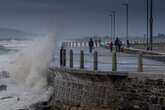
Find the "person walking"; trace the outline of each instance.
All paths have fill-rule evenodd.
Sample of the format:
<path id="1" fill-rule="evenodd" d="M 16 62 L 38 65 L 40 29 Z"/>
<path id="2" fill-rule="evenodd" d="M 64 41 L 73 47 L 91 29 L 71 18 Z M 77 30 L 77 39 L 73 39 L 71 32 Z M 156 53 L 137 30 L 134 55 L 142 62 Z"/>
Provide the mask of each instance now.
<path id="1" fill-rule="evenodd" d="M 127 42 L 127 48 L 130 48 L 130 44 L 128 39 Z"/>
<path id="2" fill-rule="evenodd" d="M 119 40 L 119 45 L 118 43 L 119 48 L 119 52 L 123 51 L 122 50 L 122 42 L 123 41 Z"/>
<path id="3" fill-rule="evenodd" d="M 110 50 L 112 53 L 113 49 L 113 42 L 111 41 L 109 45 Z"/>
<path id="4" fill-rule="evenodd" d="M 118 36 L 115 40 L 115 46 L 117 52 L 119 49 L 119 39 Z"/>
<path id="5" fill-rule="evenodd" d="M 93 38 L 90 39 L 88 45 L 89 43 L 89 52 L 92 53 L 93 48 L 94 44 L 93 40 L 91 39 Z"/>

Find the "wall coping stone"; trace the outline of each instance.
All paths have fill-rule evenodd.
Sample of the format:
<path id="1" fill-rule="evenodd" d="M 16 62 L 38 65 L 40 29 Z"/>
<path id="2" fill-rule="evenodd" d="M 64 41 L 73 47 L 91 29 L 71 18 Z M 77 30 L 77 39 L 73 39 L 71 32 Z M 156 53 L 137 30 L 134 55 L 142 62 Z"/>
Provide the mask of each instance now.
<path id="1" fill-rule="evenodd" d="M 134 78 L 143 79 L 141 80 L 146 79 L 152 79 L 154 80 L 161 79 L 165 80 L 165 72 L 121 72 L 123 71 L 118 72 L 114 72 L 108 71 L 110 72 L 106 71 L 108 72 L 98 71 L 94 71 L 79 69 L 62 68 L 56 67 L 52 67 L 54 68 L 49 68 L 49 72 L 60 72 L 58 73 L 63 74 L 67 73 L 77 76 L 87 76 L 91 77 L 89 76 L 106 77 L 121 78 Z"/>

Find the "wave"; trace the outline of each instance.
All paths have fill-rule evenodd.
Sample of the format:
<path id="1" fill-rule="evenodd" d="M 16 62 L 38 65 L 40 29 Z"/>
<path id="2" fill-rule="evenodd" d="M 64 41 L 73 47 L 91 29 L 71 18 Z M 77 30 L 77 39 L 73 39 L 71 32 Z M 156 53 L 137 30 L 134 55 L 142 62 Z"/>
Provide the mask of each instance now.
<path id="1" fill-rule="evenodd" d="M 9 71 L 10 75 L 18 82 L 21 84 L 24 84 L 29 87 L 34 88 L 38 90 L 39 89 L 47 86 L 47 69 L 49 65 L 52 60 L 55 47 L 55 42 L 54 38 L 56 38 L 52 35 L 48 35 L 48 36 L 35 39 L 28 48 L 23 49 L 19 52 L 16 55 L 14 59 L 16 59 L 13 61 L 9 63 L 11 64 L 7 65 L 6 71 Z"/>

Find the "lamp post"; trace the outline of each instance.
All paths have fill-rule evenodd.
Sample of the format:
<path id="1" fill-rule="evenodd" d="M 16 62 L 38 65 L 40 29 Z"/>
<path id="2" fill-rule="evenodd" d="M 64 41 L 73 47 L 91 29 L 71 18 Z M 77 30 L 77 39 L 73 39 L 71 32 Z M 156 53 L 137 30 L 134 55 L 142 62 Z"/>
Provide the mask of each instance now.
<path id="1" fill-rule="evenodd" d="M 112 38 L 113 34 L 113 15 L 109 15 L 111 20 L 111 41 L 113 40 L 113 36 Z"/>
<path id="2" fill-rule="evenodd" d="M 114 33 L 113 37 L 114 41 L 116 37 L 116 12 L 114 11 L 112 11 L 112 13 L 114 21 L 113 25 L 114 31 L 113 35 Z"/>
<path id="3" fill-rule="evenodd" d="M 154 49 L 153 48 L 153 0 L 151 0 L 150 3 L 150 50 Z"/>
<path id="4" fill-rule="evenodd" d="M 147 51 L 149 48 L 149 37 L 148 39 L 149 35 L 148 36 L 149 28 L 148 30 L 149 26 L 149 0 L 146 0 L 147 4 L 146 2 L 146 9 L 147 17 L 146 15 L 147 26 L 147 30 L 146 34 L 147 40 L 146 38 L 147 47 Z"/>
<path id="5" fill-rule="evenodd" d="M 125 6 L 126 10 L 126 44 L 128 48 L 127 40 L 128 42 L 128 4 L 126 3 L 121 5 Z"/>

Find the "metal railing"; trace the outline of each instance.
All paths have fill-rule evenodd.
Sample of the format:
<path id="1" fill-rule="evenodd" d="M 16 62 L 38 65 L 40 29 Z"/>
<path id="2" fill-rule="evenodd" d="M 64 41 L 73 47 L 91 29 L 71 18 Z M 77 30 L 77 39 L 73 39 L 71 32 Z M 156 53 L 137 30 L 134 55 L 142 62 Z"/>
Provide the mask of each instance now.
<path id="1" fill-rule="evenodd" d="M 144 72 L 145 70 L 152 71 L 165 71 L 164 66 L 165 68 L 165 63 L 161 63 L 161 62 L 154 61 L 151 63 L 149 62 L 147 63 L 143 60 L 146 60 L 146 58 L 151 57 L 155 58 L 164 57 L 165 59 L 165 56 L 155 55 L 145 55 L 142 53 L 141 53 L 134 55 L 119 55 L 115 52 L 111 52 L 113 53 L 109 55 L 106 55 L 105 57 L 107 57 L 112 60 L 110 61 L 99 60 L 100 57 L 104 57 L 104 56 L 99 56 L 99 53 L 96 51 L 93 52 L 93 54 L 84 54 L 86 53 L 82 50 L 79 51 L 81 52 L 75 54 L 73 50 L 72 49 L 68 51 L 67 56 L 66 54 L 66 50 L 64 49 L 63 48 L 60 52 L 60 67 L 74 68 L 83 69 L 88 69 L 86 68 L 85 68 L 87 64 L 91 64 L 90 65 L 91 70 L 95 71 L 99 70 L 99 66 L 106 66 L 104 65 L 110 66 L 109 69 L 110 67 L 109 71 L 114 71 L 114 72 L 118 71 L 118 66 L 119 68 L 121 67 L 122 69 L 122 66 L 127 67 L 129 68 L 133 66 L 134 71 L 139 72 Z M 127 58 L 127 59 L 131 58 L 135 60 L 134 62 L 120 62 L 119 59 L 121 58 Z M 125 70 L 121 70 L 124 71 L 130 71 L 125 68 Z"/>
<path id="2" fill-rule="evenodd" d="M 71 48 L 80 47 L 88 47 L 88 41 L 76 41 L 72 40 L 74 41 L 63 41 L 62 44 L 63 46 L 68 47 L 73 47 Z M 140 40 L 130 40 L 130 44 L 133 45 L 146 45 L 147 41 L 143 39 L 138 39 Z M 158 46 L 160 46 L 160 48 L 162 44 L 165 44 L 165 39 L 155 39 L 153 43 L 153 45 Z M 97 47 L 98 47 L 102 45 L 106 45 L 111 41 L 107 40 L 102 40 L 101 42 L 97 41 L 98 42 L 94 42 L 94 46 Z M 125 44 L 125 41 L 123 41 L 123 44 Z"/>

